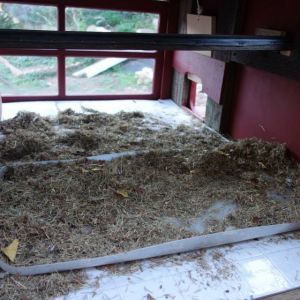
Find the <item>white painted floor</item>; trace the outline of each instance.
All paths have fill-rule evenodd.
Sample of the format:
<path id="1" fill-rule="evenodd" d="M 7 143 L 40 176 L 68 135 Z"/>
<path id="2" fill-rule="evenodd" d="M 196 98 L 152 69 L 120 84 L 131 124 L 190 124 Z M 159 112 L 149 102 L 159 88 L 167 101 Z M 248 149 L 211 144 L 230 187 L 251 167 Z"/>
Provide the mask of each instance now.
<path id="1" fill-rule="evenodd" d="M 300 240 L 295 238 L 291 235 L 280 236 L 242 243 L 231 246 L 220 247 L 204 251 L 181 255 L 175 255 L 162 259 L 149 260 L 133 264 L 120 265 L 111 271 L 104 268 L 99 270 L 93 269 L 87 270 L 88 279 L 85 287 L 78 291 L 62 297 L 56 298 L 56 300 L 108 300 L 112 299 L 121 300 L 149 300 L 158 299 L 195 300 L 248 300 L 282 291 L 300 286 Z"/>
<path id="2" fill-rule="evenodd" d="M 151 113 L 155 115 L 155 117 L 172 125 L 176 126 L 182 124 L 191 125 L 196 119 L 188 113 L 184 111 L 171 100 L 160 100 L 156 101 L 146 100 L 115 100 L 111 101 L 53 101 L 12 103 L 4 103 L 2 111 L 2 120 L 12 118 L 20 111 L 28 111 L 35 112 L 43 116 L 56 116 L 58 112 L 71 108 L 76 112 L 84 112 L 84 108 L 91 108 L 99 111 L 113 114 L 122 111 L 130 112 L 135 111 L 140 111 L 146 113 Z"/>
<path id="3" fill-rule="evenodd" d="M 212 300 L 238 300 L 253 299 L 257 297 L 282 291 L 300 286 L 300 239 L 291 235 L 285 235 L 237 244 L 184 255 L 175 255 L 165 258 L 150 260 L 107 268 L 86 270 L 88 278 L 85 287 L 75 292 L 56 299 L 57 300 L 86 300 L 91 299 L 100 300 L 138 300 L 142 299 L 151 300 L 161 299 Z M 93 101 L 71 102 L 35 102 L 3 104 L 3 119 L 14 117 L 19 110 L 33 111 L 45 116 L 54 116 L 60 111 L 70 108 L 78 112 L 84 111 L 82 107 L 95 109 L 103 112 L 114 113 L 121 111 L 141 111 L 147 113 L 153 113 L 157 118 L 174 126 L 181 124 L 202 126 L 199 121 L 184 111 L 170 100 L 158 101 L 142 101 L 125 100 L 120 101 L 105 101 L 97 102 Z"/>

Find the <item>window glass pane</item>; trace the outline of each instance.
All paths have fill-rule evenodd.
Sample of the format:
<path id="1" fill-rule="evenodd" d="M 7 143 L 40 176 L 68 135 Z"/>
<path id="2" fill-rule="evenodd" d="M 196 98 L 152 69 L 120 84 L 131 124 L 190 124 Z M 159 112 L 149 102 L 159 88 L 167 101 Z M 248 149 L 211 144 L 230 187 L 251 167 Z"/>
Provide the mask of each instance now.
<path id="1" fill-rule="evenodd" d="M 151 94 L 153 89 L 153 75 L 155 60 L 153 59 L 138 59 L 116 58 L 94 58 L 70 57 L 66 59 L 66 72 L 67 76 L 66 80 L 67 86 L 67 95 L 95 95 L 146 94 Z"/>
<path id="2" fill-rule="evenodd" d="M 47 95 L 58 95 L 57 63 L 57 58 L 55 57 L 20 56 L 0 56 L 0 94 L 6 96 L 24 96 Z"/>
<path id="3" fill-rule="evenodd" d="M 158 32 L 159 14 L 117 11 L 93 9 L 72 8 L 66 8 L 66 31 L 79 31 L 102 32 L 132 32 L 145 33 Z"/>
<path id="4" fill-rule="evenodd" d="M 58 25 L 57 18 L 57 9 L 56 7 L 36 5 L 14 4 L 0 2 L 0 29 L 16 29 L 39 30 L 57 30 Z"/>

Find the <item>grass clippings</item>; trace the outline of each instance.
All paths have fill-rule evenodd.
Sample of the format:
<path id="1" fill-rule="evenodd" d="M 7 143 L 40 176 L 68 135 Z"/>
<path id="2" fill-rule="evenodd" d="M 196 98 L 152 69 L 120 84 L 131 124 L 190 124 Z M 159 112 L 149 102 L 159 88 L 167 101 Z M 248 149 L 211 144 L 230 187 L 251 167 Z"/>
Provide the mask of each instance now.
<path id="1" fill-rule="evenodd" d="M 70 272 L 66 273 L 55 273 L 47 275 L 29 277 L 23 276 L 10 276 L 0 279 L 0 299 L 7 300 L 7 299 L 14 300 L 35 300 L 48 299 L 59 296 L 65 295 L 72 291 L 82 287 L 85 281 L 85 275 L 81 272 Z"/>
<path id="2" fill-rule="evenodd" d="M 25 129 L 29 131 L 48 133 L 52 132 L 52 127 L 50 119 L 46 117 L 42 117 L 36 113 L 23 111 L 25 112 L 19 112 L 14 118 L 3 121 L 0 122 L 0 131 L 1 131 L 5 134 L 10 134 L 15 132 L 16 130 L 21 129 Z"/>
<path id="3" fill-rule="evenodd" d="M 32 131 L 28 131 L 24 129 L 17 129 L 14 134 L 10 135 L 2 142 L 1 157 L 6 160 L 14 160 L 21 159 L 26 156 L 33 155 L 47 149 L 48 147 L 47 143 L 48 139 L 46 135 L 42 133 L 38 134 L 38 135 Z"/>
<path id="4" fill-rule="evenodd" d="M 202 168 L 211 174 L 219 174 L 232 173 L 233 169 L 237 172 L 238 170 L 246 171 L 269 170 L 278 171 L 283 168 L 287 168 L 293 164 L 293 161 L 288 159 L 288 153 L 284 144 L 278 144 L 265 142 L 261 142 L 254 138 L 252 139 L 248 139 L 236 142 L 232 142 L 221 145 L 213 150 L 206 153 L 202 158 L 200 162 Z"/>
<path id="5" fill-rule="evenodd" d="M 237 158 L 232 158 L 233 164 L 232 173 L 220 173 L 217 178 L 208 168 L 215 168 L 216 162 L 203 168 L 202 159 L 206 160 L 207 154 L 194 157 L 188 152 L 175 152 L 163 153 L 155 151 L 135 157 L 119 159 L 110 163 L 79 162 L 74 164 L 51 166 L 37 166 L 30 165 L 11 168 L 1 185 L 0 192 L 0 246 L 5 247 L 11 240 L 18 238 L 20 242 L 16 265 L 26 265 L 62 261 L 78 258 L 107 255 L 173 240 L 190 237 L 196 234 L 164 222 L 165 217 L 184 219 L 195 218 L 203 214 L 215 203 L 221 200 L 235 201 L 238 209 L 223 221 L 213 220 L 207 224 L 206 233 L 221 231 L 230 226 L 241 228 L 253 226 L 299 221 L 299 196 L 296 182 L 299 177 L 299 169 L 295 167 L 287 167 L 290 163 L 287 157 L 273 167 L 266 157 L 263 166 L 251 157 L 251 166 L 235 168 Z M 267 196 L 270 189 L 287 196 L 283 202 Z M 120 196 L 119 190 L 126 191 L 128 197 Z M 249 171 L 256 167 L 256 171 L 249 177 Z M 263 147 L 270 147 L 264 143 L 255 141 Z M 236 147 L 240 147 L 242 142 L 238 142 Z M 250 141 L 245 141 L 246 146 Z"/>
<path id="6" fill-rule="evenodd" d="M 148 149 L 148 153 L 133 157 L 121 158 L 109 163 L 80 161 L 68 164 L 11 166 L 0 184 L 0 248 L 6 247 L 16 237 L 20 242 L 15 265 L 31 265 L 107 255 L 197 235 L 189 230 L 165 222 L 165 217 L 187 220 L 202 216 L 215 202 L 226 201 L 236 203 L 237 209 L 224 220 L 211 220 L 206 224 L 205 233 L 222 231 L 229 227 L 241 228 L 298 221 L 300 214 L 300 168 L 290 159 L 284 146 L 260 141 L 255 139 L 226 143 L 211 135 L 183 126 L 176 128 L 161 124 L 160 130 L 153 130 L 141 113 L 122 113 L 115 115 L 93 113 L 87 114 L 76 114 L 72 110 L 60 114 L 56 120 L 51 120 L 34 136 L 31 122 L 22 122 L 18 117 L 14 130 L 10 131 L 8 123 L 2 124 L 6 137 L 0 146 L 1 160 L 5 165 L 17 159 L 21 160 L 80 157 L 88 155 L 138 149 Z M 49 289 L 45 288 L 44 277 L 30 279 L 9 277 L 0 281 L 2 285 L 1 293 L 5 295 L 20 283 L 18 293 L 23 291 L 22 284 L 38 295 L 52 296 L 50 291 L 61 291 L 54 288 L 56 280 L 45 276 Z M 24 143 L 25 139 L 20 138 L 22 147 L 26 149 L 27 145 L 34 145 L 23 157 L 16 149 L 12 156 L 3 155 L 9 141 L 17 143 L 14 137 L 22 130 L 24 136 L 35 138 L 40 136 L 44 142 Z M 37 280 L 31 287 L 27 280 Z M 66 287 L 70 286 L 67 274 Z M 33 118 L 33 123 L 40 119 Z"/>
<path id="7" fill-rule="evenodd" d="M 89 110 L 85 113 L 76 113 L 69 109 L 58 114 L 56 118 L 51 119 L 42 117 L 36 114 L 27 112 L 21 112 L 14 118 L 6 121 L 0 122 L 0 133 L 4 134 L 5 138 L 0 141 L 0 162 L 5 163 L 18 160 L 26 161 L 37 160 L 49 160 L 78 158 L 88 156 L 114 152 L 119 152 L 131 150 L 145 150 L 154 149 L 158 150 L 183 149 L 209 149 L 220 144 L 219 139 L 211 134 L 204 133 L 201 125 L 194 129 L 190 127 L 182 125 L 175 128 L 159 120 L 151 115 L 146 115 L 140 112 L 121 112 L 114 115 Z"/>

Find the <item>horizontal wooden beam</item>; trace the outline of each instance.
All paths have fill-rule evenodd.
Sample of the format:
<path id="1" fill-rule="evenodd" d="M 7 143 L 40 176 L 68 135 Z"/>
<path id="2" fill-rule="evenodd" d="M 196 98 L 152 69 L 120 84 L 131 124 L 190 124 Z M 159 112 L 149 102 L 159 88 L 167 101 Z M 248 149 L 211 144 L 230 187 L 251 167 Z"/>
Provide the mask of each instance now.
<path id="1" fill-rule="evenodd" d="M 176 34 L 155 34 L 121 33 L 102 33 L 80 32 L 65 32 L 43 31 L 21 30 L 0 30 L 0 49 L 6 48 L 39 49 L 65 49 L 116 50 L 227 50 L 241 51 L 248 50 L 284 50 L 293 48 L 291 44 L 285 37 L 269 36 L 246 36 L 224 35 L 198 35 Z"/>
<path id="2" fill-rule="evenodd" d="M 300 52 L 295 50 L 291 56 L 285 56 L 280 54 L 280 52 L 270 52 L 248 51 L 243 52 L 233 52 L 231 56 L 231 61 L 241 64 L 276 74 L 295 80 L 300 80 Z"/>
<path id="3" fill-rule="evenodd" d="M 299 300 L 300 298 L 300 288 L 296 288 L 287 291 L 279 292 L 278 293 L 267 296 L 260 297 L 258 298 L 253 299 L 255 300 Z"/>

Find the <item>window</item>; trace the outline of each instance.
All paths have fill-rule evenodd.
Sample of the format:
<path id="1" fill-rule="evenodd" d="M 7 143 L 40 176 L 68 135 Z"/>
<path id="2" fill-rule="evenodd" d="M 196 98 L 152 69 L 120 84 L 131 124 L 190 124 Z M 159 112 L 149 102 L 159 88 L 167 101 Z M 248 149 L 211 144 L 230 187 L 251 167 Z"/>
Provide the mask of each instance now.
<path id="1" fill-rule="evenodd" d="M 0 56 L 0 91 L 3 96 L 20 96 L 51 95 L 58 95 L 57 57 L 38 56 Z"/>
<path id="2" fill-rule="evenodd" d="M 67 75 L 66 73 L 67 95 L 109 95 L 113 94 L 117 95 L 122 94 L 126 95 L 139 94 L 151 94 L 153 89 L 152 82 L 153 84 L 154 63 L 154 59 L 134 59 L 110 57 L 104 58 L 68 57 L 66 60 Z"/>
<path id="3" fill-rule="evenodd" d="M 159 14 L 129 12 L 106 10 L 93 9 L 75 8 L 66 8 L 66 31 L 78 31 L 101 32 L 120 32 L 153 33 L 158 32 L 159 18 Z"/>
<path id="4" fill-rule="evenodd" d="M 4 102 L 10 101 L 35 100 L 75 100 L 128 99 L 128 95 L 133 99 L 156 99 L 160 97 L 162 77 L 169 73 L 163 69 L 166 53 L 162 51 L 136 51 L 120 50 L 116 51 L 106 50 L 76 50 L 62 49 L 58 50 L 36 49 L 0 49 L 0 93 L 3 97 Z M 20 1 L 7 0 L 0 2 L 0 29 L 43 30 L 59 31 L 104 32 L 162 33 L 167 32 L 168 25 L 167 18 L 169 11 L 169 1 L 148 1 L 147 3 L 135 0 L 129 2 L 115 1 L 103 1 L 88 0 L 75 2 L 56 0 L 46 1 L 42 0 Z"/>
<path id="5" fill-rule="evenodd" d="M 0 29 L 16 29 L 39 30 L 58 30 L 58 22 L 57 20 L 58 16 L 56 7 L 47 6 L 39 5 L 15 4 L 7 3 L 0 2 Z"/>

